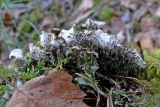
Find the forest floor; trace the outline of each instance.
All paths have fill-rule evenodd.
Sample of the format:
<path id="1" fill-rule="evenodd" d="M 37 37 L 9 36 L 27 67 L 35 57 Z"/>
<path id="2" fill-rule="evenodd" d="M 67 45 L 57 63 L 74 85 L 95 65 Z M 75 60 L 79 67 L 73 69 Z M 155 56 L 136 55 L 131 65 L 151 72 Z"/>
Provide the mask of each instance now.
<path id="1" fill-rule="evenodd" d="M 42 73 L 32 72 L 24 72 L 18 75 L 10 72 L 7 68 L 11 65 L 11 61 L 9 58 L 9 54 L 13 48 L 19 48 L 26 52 L 28 48 L 30 43 L 36 44 L 42 31 L 48 32 L 53 28 L 64 29 L 68 29 L 74 24 L 85 22 L 89 18 L 99 21 L 104 21 L 106 24 L 103 31 L 116 36 L 119 41 L 121 45 L 137 49 L 140 53 L 142 57 L 147 64 L 145 71 L 146 76 L 144 79 L 144 75 L 140 75 L 137 79 L 142 83 L 145 93 L 143 96 L 139 95 L 134 98 L 131 106 L 139 106 L 135 103 L 140 100 L 138 99 L 143 99 L 143 101 L 138 103 L 144 103 L 145 101 L 144 107 L 156 107 L 160 106 L 160 41 L 160 0 L 80 0 L 82 1 L 74 0 L 36 0 L 32 1 L 28 0 L 1 0 L 0 3 L 0 96 L 3 98 L 7 89 L 7 92 L 10 88 L 11 90 L 10 85 L 15 86 L 20 79 L 20 84 L 40 75 Z M 113 98 L 108 98 L 106 102 L 110 102 L 111 105 L 107 105 L 107 107 L 113 107 L 111 100 Z M 39 70 L 41 70 L 44 62 L 39 62 Z M 3 104 L 5 100 L 0 100 Z M 120 95 L 124 92 L 122 89 Z M 140 91 L 138 87 L 136 91 Z M 115 102 L 120 104 L 122 102 Z M 111 96 L 115 97 L 116 95 Z"/>

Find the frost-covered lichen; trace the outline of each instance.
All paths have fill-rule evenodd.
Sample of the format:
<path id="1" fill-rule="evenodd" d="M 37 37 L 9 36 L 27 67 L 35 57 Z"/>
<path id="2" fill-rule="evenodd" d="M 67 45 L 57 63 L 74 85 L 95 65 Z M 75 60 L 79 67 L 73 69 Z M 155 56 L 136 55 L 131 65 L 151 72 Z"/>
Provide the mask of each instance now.
<path id="1" fill-rule="evenodd" d="M 42 59 L 45 59 L 46 57 L 44 49 L 42 49 L 39 47 L 34 46 L 32 43 L 30 44 L 29 45 L 29 52 L 32 54 L 33 58 L 34 59 L 38 61 Z"/>
<path id="2" fill-rule="evenodd" d="M 37 61 L 42 60 L 50 59 L 51 60 L 56 60 L 60 59 L 57 57 L 67 57 L 71 56 L 69 63 L 73 60 L 73 59 L 75 52 L 73 51 L 77 51 L 79 56 L 76 57 L 79 57 L 84 53 L 78 51 L 82 51 L 87 50 L 86 52 L 92 52 L 97 53 L 96 60 L 99 66 L 97 72 L 99 72 L 105 75 L 111 74 L 115 75 L 119 75 L 136 76 L 138 72 L 146 67 L 146 64 L 141 57 L 136 51 L 136 50 L 120 45 L 119 41 L 117 40 L 116 36 L 103 32 L 102 29 L 105 24 L 104 22 L 94 21 L 90 19 L 88 19 L 85 24 L 74 25 L 68 30 L 64 30 L 62 29 L 60 33 L 57 35 L 53 34 L 55 33 L 47 32 L 43 32 L 40 36 L 40 43 L 41 47 L 34 46 L 33 44 L 30 45 L 29 50 L 33 57 L 33 59 Z M 77 58 L 77 61 L 81 59 Z"/>
<path id="3" fill-rule="evenodd" d="M 119 101 L 127 105 L 126 101 L 131 102 L 132 95 L 130 95 L 130 89 L 135 91 L 138 85 L 130 87 L 131 85 L 129 80 L 129 82 L 125 80 L 125 76 L 138 77 L 138 73 L 146 67 L 146 64 L 136 50 L 124 46 L 120 44 L 118 39 L 113 35 L 103 32 L 102 28 L 106 24 L 103 22 L 96 21 L 89 19 L 83 24 L 74 25 L 68 30 L 63 29 L 59 32 L 54 34 L 53 32 L 43 32 L 40 36 L 40 41 L 37 42 L 37 44 L 29 44 L 29 48 L 28 52 L 23 55 L 23 52 L 19 49 L 13 50 L 10 55 L 10 58 L 14 56 L 17 63 L 18 61 L 16 70 L 21 71 L 26 71 L 24 72 L 17 72 L 21 74 L 21 80 L 22 76 L 26 80 L 33 78 L 35 74 L 35 76 L 42 74 L 50 69 L 56 68 L 60 69 L 64 68 L 69 74 L 73 75 L 73 81 L 80 85 L 83 90 L 87 93 L 92 94 L 90 95 L 96 96 L 100 95 L 100 100 L 101 98 L 104 106 L 109 95 L 114 94 L 112 97 L 115 103 Z M 129 94 L 124 92 L 129 90 Z M 20 84 L 17 82 L 17 87 Z M 120 96 L 116 97 L 116 94 Z M 124 79 L 120 77 L 124 77 Z M 124 90 L 120 89 L 126 89 Z"/>

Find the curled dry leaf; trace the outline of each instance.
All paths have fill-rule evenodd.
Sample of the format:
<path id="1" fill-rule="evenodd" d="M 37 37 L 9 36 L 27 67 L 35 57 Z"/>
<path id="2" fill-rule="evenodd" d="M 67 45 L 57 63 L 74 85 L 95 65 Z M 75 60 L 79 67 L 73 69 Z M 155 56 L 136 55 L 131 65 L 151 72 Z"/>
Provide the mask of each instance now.
<path id="1" fill-rule="evenodd" d="M 72 77 L 63 70 L 51 70 L 49 74 L 47 76 L 43 76 L 37 77 L 27 82 L 23 87 L 17 88 L 14 92 L 12 97 L 8 103 L 7 103 L 6 107 L 54 107 L 90 107 L 83 103 L 82 101 L 84 96 L 86 96 L 86 94 L 81 90 L 76 85 L 72 83 Z"/>

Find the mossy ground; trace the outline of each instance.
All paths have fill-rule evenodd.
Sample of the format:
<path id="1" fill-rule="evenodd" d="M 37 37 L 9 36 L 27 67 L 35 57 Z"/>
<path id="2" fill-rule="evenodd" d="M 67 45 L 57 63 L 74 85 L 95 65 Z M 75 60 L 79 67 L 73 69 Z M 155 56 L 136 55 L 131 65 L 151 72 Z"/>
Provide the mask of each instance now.
<path id="1" fill-rule="evenodd" d="M 160 49 L 155 49 L 153 50 L 145 50 L 144 53 L 144 58 L 148 65 L 147 70 L 148 80 L 150 80 L 154 78 L 160 78 Z"/>
<path id="2" fill-rule="evenodd" d="M 137 96 L 135 98 L 135 102 L 140 101 L 140 99 L 145 99 L 144 101 L 144 103 L 146 99 L 146 103 L 141 107 L 151 107 L 155 105 L 158 106 L 160 106 L 160 75 L 159 77 L 160 68 L 160 50 L 158 49 L 151 51 L 144 50 L 144 56 L 146 63 L 147 61 L 148 66 L 146 70 L 147 74 L 147 80 L 142 80 L 144 87 L 146 91 L 146 92 L 143 97 Z M 40 75 L 39 72 L 35 72 L 31 70 L 26 72 L 17 73 L 17 72 L 10 71 L 10 70 L 5 68 L 1 66 L 0 67 L 0 76 L 11 82 L 10 84 L 15 84 L 14 78 L 19 79 L 25 81 L 27 81 L 35 77 Z M 7 84 L 4 80 L 4 82 L 0 84 L 0 96 L 2 96 L 8 88 L 6 87 L 9 87 L 5 84 Z M 43 67 L 43 64 L 39 64 L 42 65 Z M 133 103 L 134 105 L 134 102 Z"/>
<path id="3" fill-rule="evenodd" d="M 27 81 L 37 76 L 38 76 L 38 74 L 32 71 L 25 72 L 21 72 L 17 73 L 5 68 L 1 66 L 0 67 L 0 80 L 4 82 L 0 83 L 0 96 L 2 96 L 5 92 L 5 90 L 6 92 L 8 88 L 6 87 L 8 87 L 7 84 L 15 85 L 16 83 L 15 84 L 16 79 L 21 79 L 19 80 Z"/>
<path id="4" fill-rule="evenodd" d="M 145 80 L 143 81 L 146 91 L 146 101 L 147 103 L 142 107 L 159 107 L 160 105 L 160 49 L 155 49 L 151 50 L 144 50 L 144 58 L 148 65 L 146 72 L 147 72 L 147 80 Z"/>

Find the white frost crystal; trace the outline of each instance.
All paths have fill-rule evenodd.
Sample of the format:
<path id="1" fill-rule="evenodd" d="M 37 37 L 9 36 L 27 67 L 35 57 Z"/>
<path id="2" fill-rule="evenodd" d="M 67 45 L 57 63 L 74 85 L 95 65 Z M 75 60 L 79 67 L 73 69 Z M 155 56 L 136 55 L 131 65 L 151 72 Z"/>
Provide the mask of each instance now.
<path id="1" fill-rule="evenodd" d="M 71 29 L 67 30 L 62 30 L 58 36 L 59 37 L 64 39 L 66 43 L 70 43 L 73 39 L 74 35 L 75 32 L 73 26 Z"/>
<path id="2" fill-rule="evenodd" d="M 105 23 L 106 22 L 99 21 L 95 21 L 90 19 L 86 19 L 88 20 L 82 25 L 85 27 L 87 27 L 88 31 L 90 29 L 99 29 L 104 27 Z"/>
<path id="3" fill-rule="evenodd" d="M 134 53 L 135 53 L 135 61 L 139 67 L 140 68 L 142 69 L 146 67 L 146 64 L 141 57 L 136 50 L 131 51 Z"/>
<path id="4" fill-rule="evenodd" d="M 45 58 L 45 52 L 42 48 L 41 50 L 40 48 L 35 46 L 31 43 L 30 45 L 29 43 L 29 50 L 31 54 L 32 54 L 34 59 L 36 60 L 40 60 L 44 58 Z"/>
<path id="5" fill-rule="evenodd" d="M 24 60 L 24 58 L 23 51 L 20 49 L 14 49 L 10 52 L 9 59 L 11 59 L 13 57 L 20 60 Z"/>
<path id="6" fill-rule="evenodd" d="M 56 44 L 54 43 L 55 41 L 55 35 L 52 33 L 47 33 L 43 31 L 41 35 L 40 36 L 40 42 L 42 46 L 48 46 L 52 44 Z"/>
<path id="7" fill-rule="evenodd" d="M 120 45 L 118 42 L 118 41 L 114 36 L 107 34 L 109 33 L 104 33 L 103 31 L 99 29 L 99 30 L 96 31 L 95 34 L 93 34 L 91 38 L 92 38 L 92 37 L 96 39 L 97 41 L 94 42 L 97 43 L 98 42 L 100 44 L 96 44 L 104 48 L 106 47 L 110 48 L 109 47 L 113 45 L 113 43 L 117 43 L 115 44 Z"/>
<path id="8" fill-rule="evenodd" d="M 11 67 L 9 68 L 12 68 L 16 71 L 22 71 L 24 67 L 25 57 L 22 50 L 20 49 L 14 49 L 10 52 L 9 59 L 13 59 L 12 60 L 14 59 L 13 63 L 14 61 L 14 64 L 9 66 Z"/>

